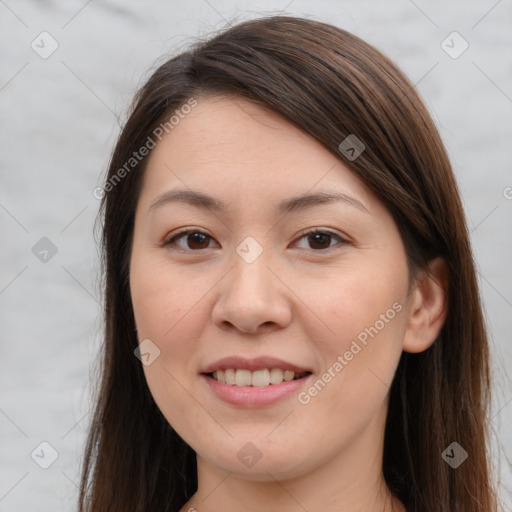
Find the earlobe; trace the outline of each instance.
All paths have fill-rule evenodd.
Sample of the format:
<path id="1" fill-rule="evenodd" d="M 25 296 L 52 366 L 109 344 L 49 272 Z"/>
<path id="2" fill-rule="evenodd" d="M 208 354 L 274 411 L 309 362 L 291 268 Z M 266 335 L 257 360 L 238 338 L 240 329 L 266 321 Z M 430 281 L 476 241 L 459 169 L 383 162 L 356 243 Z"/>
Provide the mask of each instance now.
<path id="1" fill-rule="evenodd" d="M 435 341 L 446 319 L 448 299 L 448 271 L 446 263 L 443 258 L 437 257 L 430 261 L 427 268 L 418 278 L 409 299 L 409 316 L 403 340 L 403 351 L 413 353 L 419 353 L 429 348 Z"/>

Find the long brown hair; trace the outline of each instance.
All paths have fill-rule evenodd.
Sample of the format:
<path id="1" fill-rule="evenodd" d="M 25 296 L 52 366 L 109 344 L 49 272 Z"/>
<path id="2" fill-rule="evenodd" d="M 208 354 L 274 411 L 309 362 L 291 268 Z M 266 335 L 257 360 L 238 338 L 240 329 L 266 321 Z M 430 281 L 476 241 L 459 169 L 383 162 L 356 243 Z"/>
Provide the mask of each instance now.
<path id="1" fill-rule="evenodd" d="M 425 269 L 429 259 L 442 255 L 449 269 L 448 316 L 438 338 L 428 350 L 418 354 L 403 353 L 390 392 L 382 470 L 389 489 L 413 512 L 495 512 L 497 504 L 487 446 L 487 410 L 490 398 L 488 346 L 466 222 L 450 162 L 435 125 L 413 85 L 387 57 L 356 36 L 326 23 L 286 16 L 275 16 L 244 22 L 195 45 L 161 65 L 138 92 L 111 159 L 100 211 L 103 217 L 102 246 L 103 250 L 105 335 L 102 358 L 101 381 L 85 453 L 80 498 L 80 512 L 178 511 L 197 489 L 195 453 L 175 432 L 157 408 L 146 383 L 140 361 L 133 355 L 137 344 L 129 286 L 129 264 L 136 207 L 147 158 L 132 167 L 125 167 L 135 151 L 147 144 L 157 128 L 191 99 L 212 93 L 246 97 L 283 115 L 330 150 L 376 193 L 392 214 L 403 239 L 411 270 Z M 442 457 L 443 451 L 455 441 L 469 454 L 467 460 L 454 470 Z M 365 144 L 365 151 L 354 161 L 340 152 L 339 144 L 352 134 Z"/>

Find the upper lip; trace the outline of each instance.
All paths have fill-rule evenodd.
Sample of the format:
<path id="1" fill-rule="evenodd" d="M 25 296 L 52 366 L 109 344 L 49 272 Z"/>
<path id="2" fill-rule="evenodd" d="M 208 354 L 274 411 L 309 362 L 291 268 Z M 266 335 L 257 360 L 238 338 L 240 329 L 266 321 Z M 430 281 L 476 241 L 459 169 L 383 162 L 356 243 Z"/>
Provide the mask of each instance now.
<path id="1" fill-rule="evenodd" d="M 204 367 L 200 372 L 207 374 L 218 370 L 235 369 L 246 369 L 252 371 L 267 369 L 278 368 L 284 370 L 291 370 L 297 373 L 309 372 L 310 370 L 304 367 L 299 366 L 293 363 L 285 361 L 281 359 L 269 356 L 262 356 L 255 358 L 246 358 L 239 356 L 230 356 L 216 361 Z"/>

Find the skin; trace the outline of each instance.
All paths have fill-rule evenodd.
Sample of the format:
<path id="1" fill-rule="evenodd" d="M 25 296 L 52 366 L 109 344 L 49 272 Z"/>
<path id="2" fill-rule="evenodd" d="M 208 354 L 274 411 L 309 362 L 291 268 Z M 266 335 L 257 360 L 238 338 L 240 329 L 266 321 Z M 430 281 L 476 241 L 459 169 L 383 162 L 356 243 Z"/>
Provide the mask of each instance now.
<path id="1" fill-rule="evenodd" d="M 416 282 L 409 282 L 406 254 L 396 224 L 377 196 L 330 151 L 276 113 L 239 98 L 207 96 L 152 150 L 137 207 L 130 270 L 130 286 L 139 340 L 149 339 L 160 349 L 160 357 L 143 368 L 150 390 L 166 419 L 197 454 L 199 490 L 182 509 L 202 512 L 261 511 L 375 511 L 406 510 L 387 490 L 382 474 L 383 439 L 389 388 L 403 350 L 417 353 L 432 345 L 445 319 L 446 267 L 441 259 L 430 262 L 431 277 L 421 272 Z M 258 408 L 236 407 L 217 399 L 199 374 L 204 366 L 226 356 L 274 356 L 311 369 L 315 382 L 350 348 L 353 341 L 397 302 L 402 308 L 328 383 L 304 405 L 295 394 L 274 405 Z M 282 215 L 274 210 L 280 200 L 320 191 L 340 191 L 362 203 L 367 212 L 345 202 L 319 205 Z M 178 188 L 203 192 L 227 203 L 229 209 L 222 213 L 179 202 L 149 209 L 162 193 Z M 249 264 L 235 250 L 248 235 L 262 247 L 262 253 Z M 250 468 L 241 463 L 236 453 L 249 442 L 256 446 L 262 458 Z M 185 236 L 166 246 L 162 245 L 181 228 L 197 229 L 211 237 L 199 242 Z M 302 233 L 314 228 L 335 234 L 319 241 Z"/>

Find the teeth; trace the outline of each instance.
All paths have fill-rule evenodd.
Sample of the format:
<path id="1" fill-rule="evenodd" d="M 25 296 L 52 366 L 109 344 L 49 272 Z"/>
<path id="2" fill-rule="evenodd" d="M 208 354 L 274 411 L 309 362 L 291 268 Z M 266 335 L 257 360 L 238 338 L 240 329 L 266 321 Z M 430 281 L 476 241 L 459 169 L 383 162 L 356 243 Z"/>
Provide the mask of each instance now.
<path id="1" fill-rule="evenodd" d="M 250 386 L 252 383 L 252 372 L 248 370 L 242 369 L 238 370 L 236 370 L 235 375 L 235 384 L 238 386 Z"/>
<path id="2" fill-rule="evenodd" d="M 274 385 L 279 384 L 283 381 L 283 377 L 284 373 L 283 370 L 277 368 L 273 368 L 272 370 L 271 368 L 269 379 L 270 377 L 270 383 Z"/>
<path id="3" fill-rule="evenodd" d="M 256 387 L 268 386 L 270 383 L 270 373 L 268 369 L 262 369 L 264 370 L 259 370 L 252 372 L 252 385 Z M 240 371 L 239 369 L 237 373 Z"/>
<path id="4" fill-rule="evenodd" d="M 277 385 L 282 383 L 283 381 L 288 382 L 298 378 L 303 377 L 306 373 L 296 373 L 290 370 L 283 370 L 276 367 L 271 369 L 262 369 L 252 372 L 246 369 L 234 369 L 218 370 L 213 373 L 213 378 L 219 382 L 231 385 L 241 386 L 242 387 L 247 386 L 262 387 L 270 385 Z"/>
<path id="5" fill-rule="evenodd" d="M 231 385 L 235 385 L 235 370 L 231 369 L 226 369 L 224 373 L 225 373 L 225 383 Z"/>
<path id="6" fill-rule="evenodd" d="M 217 380 L 222 383 L 226 383 L 225 373 L 223 370 L 219 370 L 213 373 L 213 378 Z"/>
<path id="7" fill-rule="evenodd" d="M 294 379 L 295 374 L 293 371 L 287 370 L 283 372 L 285 373 L 284 374 L 283 377 L 285 381 L 290 381 Z"/>

